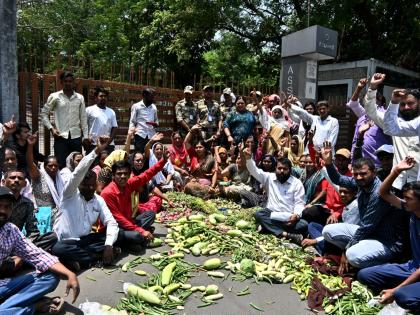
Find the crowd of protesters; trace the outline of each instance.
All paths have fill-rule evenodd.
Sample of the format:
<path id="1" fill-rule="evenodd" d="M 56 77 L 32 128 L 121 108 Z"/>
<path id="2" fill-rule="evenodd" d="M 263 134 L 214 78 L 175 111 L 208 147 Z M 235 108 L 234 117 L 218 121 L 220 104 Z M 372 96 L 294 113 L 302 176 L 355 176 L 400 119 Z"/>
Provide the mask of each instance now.
<path id="1" fill-rule="evenodd" d="M 75 273 L 99 263 L 111 264 L 125 248 L 142 248 L 154 239 L 154 221 L 165 200 L 168 208 L 174 205 L 165 193 L 169 191 L 180 191 L 204 198 L 223 197 L 234 201 L 245 207 L 261 207 L 255 214 L 259 233 L 270 233 L 287 240 L 318 256 L 337 255 L 340 273 L 355 269 L 359 280 L 381 294 L 381 303 L 395 302 L 401 307 L 414 311 L 420 310 L 420 182 L 416 180 L 419 174 L 420 146 L 419 89 L 394 89 L 389 106 L 378 91 L 386 76 L 377 72 L 371 80 L 361 79 L 347 105 L 358 118 L 351 148 L 337 147 L 339 121 L 331 116 L 329 103 L 324 100 L 302 104 L 297 96 L 262 95 L 259 91 L 252 91 L 247 97 L 235 95 L 230 88 L 224 89 L 220 99 L 215 100 L 212 86 L 204 86 L 201 100 L 193 100 L 193 86 L 185 86 L 184 98 L 175 105 L 177 128 L 172 133 L 170 145 L 165 145 L 163 133 L 159 133 L 159 119 L 152 89 L 144 88 L 142 100 L 132 106 L 126 143 L 122 149 L 116 149 L 114 140 L 118 124 L 115 113 L 107 104 L 109 91 L 101 87 L 94 89 L 95 104 L 85 108 L 84 97 L 75 92 L 75 76 L 68 71 L 61 74 L 62 90 L 51 94 L 42 109 L 40 117 L 54 138 L 54 155 L 44 157 L 38 150 L 37 136 L 26 122 L 15 122 L 14 118 L 2 124 L 0 130 L 0 163 L 3 183 L 0 189 L 0 302 L 0 313 L 27 314 L 44 309 L 59 311 L 64 300 L 43 297 L 55 289 L 61 276 L 68 279 L 67 292 L 72 289 L 76 300 L 80 287 Z M 38 273 L 18 274 L 25 265 L 34 266 Z M 39 222 L 39 214 L 42 210 L 48 218 L 47 222 Z M 365 89 L 364 100 L 359 98 Z"/>

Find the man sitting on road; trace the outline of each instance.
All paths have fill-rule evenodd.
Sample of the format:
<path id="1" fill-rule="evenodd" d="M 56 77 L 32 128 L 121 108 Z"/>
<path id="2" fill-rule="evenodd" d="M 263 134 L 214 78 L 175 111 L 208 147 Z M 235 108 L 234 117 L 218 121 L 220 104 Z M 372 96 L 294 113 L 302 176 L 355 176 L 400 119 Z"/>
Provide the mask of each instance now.
<path id="1" fill-rule="evenodd" d="M 391 187 L 393 182 L 399 175 L 403 171 L 411 169 L 416 163 L 412 157 L 407 157 L 397 165 L 390 174 L 384 181 L 380 188 L 380 193 L 381 197 L 395 207 L 410 212 L 410 223 L 409 227 L 410 233 L 410 240 L 413 258 L 404 264 L 385 264 L 364 269 L 358 273 L 358 279 L 377 292 L 382 290 L 380 302 L 384 304 L 391 303 L 395 300 L 399 306 L 412 311 L 420 310 L 420 207 L 420 182 L 411 182 L 403 186 L 403 199 L 396 197 L 391 191 Z"/>
<path id="2" fill-rule="evenodd" d="M 144 245 L 153 240 L 153 225 L 155 217 L 155 211 L 146 211 L 139 213 L 139 207 L 132 207 L 132 193 L 137 192 L 140 188 L 148 183 L 165 165 L 168 159 L 169 154 L 165 152 L 162 159 L 153 166 L 137 176 L 130 178 L 131 170 L 131 166 L 129 162 L 123 161 L 116 162 L 112 167 L 113 180 L 101 193 L 112 214 L 118 223 L 120 228 L 120 237 L 118 241 L 126 244 L 127 242 L 137 244 Z M 136 212 L 132 213 L 135 208 Z"/>
<path id="3" fill-rule="evenodd" d="M 307 222 L 301 219 L 301 215 L 305 205 L 304 200 L 304 187 L 300 180 L 291 176 L 292 164 L 287 158 L 278 159 L 275 173 L 266 172 L 256 167 L 255 163 L 251 158 L 252 154 L 248 147 L 242 151 L 245 153 L 247 168 L 251 175 L 262 184 L 267 192 L 268 196 L 266 209 L 256 212 L 255 217 L 257 224 L 261 225 L 263 231 L 267 231 L 279 237 L 283 237 L 291 241 L 296 244 L 300 245 L 307 230 Z"/>
<path id="4" fill-rule="evenodd" d="M 16 225 L 21 231 L 25 230 L 26 236 L 29 239 L 37 246 L 47 251 L 51 251 L 52 246 L 56 243 L 57 239 L 55 232 L 48 232 L 42 235 L 40 233 L 38 226 L 38 222 L 35 216 L 35 210 L 33 202 L 27 198 L 21 195 L 21 190 L 26 186 L 25 171 L 11 168 L 4 173 L 3 185 L 12 191 L 15 197 L 12 207 L 12 214 L 10 220 L 10 222 Z"/>
<path id="5" fill-rule="evenodd" d="M 0 314 L 32 314 L 36 311 L 41 311 L 45 306 L 48 310 L 57 307 L 50 299 L 50 303 L 41 300 L 43 296 L 55 290 L 59 282 L 59 276 L 67 278 L 66 295 L 72 288 L 73 292 L 73 302 L 75 301 L 80 291 L 79 284 L 76 275 L 59 262 L 57 258 L 47 253 L 43 250 L 35 246 L 32 242 L 28 241 L 15 225 L 9 222 L 12 212 L 12 203 L 16 200 L 12 191 L 6 187 L 0 187 L 0 240 L 0 284 Z M 18 276 L 13 275 L 16 265 L 15 257 L 19 257 L 25 262 L 35 267 L 37 272 L 32 272 Z"/>
<path id="6" fill-rule="evenodd" d="M 107 146 L 109 142 L 109 137 L 98 137 L 96 149 L 84 157 L 73 172 L 64 188 L 60 204 L 60 211 L 53 228 L 57 235 L 59 241 L 52 247 L 52 253 L 57 256 L 66 264 L 77 271 L 81 268 L 88 268 L 102 256 L 104 264 L 110 264 L 113 259 L 113 245 L 117 239 L 119 230 L 116 222 L 102 197 L 95 194 L 96 188 L 96 173 L 90 170 L 90 166 L 97 157 Z M 106 233 L 91 233 L 92 225 L 96 223 L 98 219 L 106 226 Z"/>
<path id="7" fill-rule="evenodd" d="M 364 268 L 380 264 L 388 261 L 394 258 L 401 252 L 402 248 L 403 222 L 401 213 L 382 199 L 379 195 L 380 180 L 376 176 L 374 162 L 367 158 L 363 158 L 359 159 L 353 163 L 353 178 L 339 174 L 332 162 L 332 148 L 331 143 L 326 142 L 321 152 L 329 177 L 334 184 L 354 190 L 358 190 L 357 196 L 360 219 L 360 224 L 339 223 L 327 225 L 323 231 L 323 235 L 326 241 L 335 245 L 341 249 L 346 249 L 341 258 L 340 271 L 347 271 L 349 262 L 353 267 L 360 268 Z"/>

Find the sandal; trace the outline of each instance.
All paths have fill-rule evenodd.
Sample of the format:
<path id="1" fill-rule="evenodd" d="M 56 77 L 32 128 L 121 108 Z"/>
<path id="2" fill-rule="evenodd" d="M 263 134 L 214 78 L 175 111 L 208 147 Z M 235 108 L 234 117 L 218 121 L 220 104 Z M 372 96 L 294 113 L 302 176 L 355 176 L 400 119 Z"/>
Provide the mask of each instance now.
<path id="1" fill-rule="evenodd" d="M 36 302 L 37 306 L 36 307 L 36 314 L 42 315 L 51 314 L 57 314 L 61 312 L 64 306 L 64 299 L 58 296 L 50 298 L 51 297 L 44 297 L 40 299 L 40 300 Z"/>

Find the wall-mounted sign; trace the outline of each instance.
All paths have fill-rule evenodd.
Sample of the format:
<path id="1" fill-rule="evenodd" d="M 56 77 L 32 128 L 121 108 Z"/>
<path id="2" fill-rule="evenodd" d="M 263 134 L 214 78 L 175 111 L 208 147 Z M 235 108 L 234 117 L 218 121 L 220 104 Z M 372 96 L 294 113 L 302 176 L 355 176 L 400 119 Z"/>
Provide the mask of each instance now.
<path id="1" fill-rule="evenodd" d="M 316 79 L 317 77 L 317 62 L 313 60 L 307 60 L 306 65 L 306 78 L 309 79 Z"/>
<path id="2" fill-rule="evenodd" d="M 282 58 L 301 55 L 313 60 L 324 60 L 336 58 L 338 33 L 336 31 L 317 25 L 316 25 L 288 35 L 282 38 Z"/>

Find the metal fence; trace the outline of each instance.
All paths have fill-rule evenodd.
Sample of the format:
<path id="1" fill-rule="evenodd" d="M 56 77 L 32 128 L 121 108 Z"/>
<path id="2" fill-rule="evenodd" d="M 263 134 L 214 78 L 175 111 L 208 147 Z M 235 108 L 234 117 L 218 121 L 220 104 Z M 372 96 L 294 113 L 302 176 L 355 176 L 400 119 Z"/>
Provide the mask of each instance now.
<path id="1" fill-rule="evenodd" d="M 117 128 L 116 145 L 123 145 L 125 140 L 128 129 L 131 107 L 135 103 L 142 99 L 142 91 L 149 86 L 155 90 L 155 101 L 158 111 L 159 124 L 158 131 L 164 133 L 165 137 L 164 142 L 169 143 L 170 136 L 176 126 L 175 111 L 175 104 L 184 97 L 182 89 L 177 89 L 155 86 L 133 84 L 100 80 L 76 78 L 76 91 L 84 96 L 86 106 L 94 105 L 94 98 L 93 93 L 95 87 L 102 86 L 110 90 L 108 103 L 107 105 L 115 111 L 119 127 Z M 39 118 L 40 111 L 50 94 L 60 89 L 59 72 L 55 75 L 51 74 L 40 74 L 32 72 L 19 72 L 19 116 L 21 121 L 27 121 L 32 128 L 33 132 L 39 131 L 39 148 L 41 153 L 48 154 L 53 154 L 53 141 L 48 130 L 43 125 Z M 193 99 L 198 100 L 201 96 L 201 91 L 199 90 L 193 93 Z M 219 92 L 214 92 L 214 99 L 218 100 L 220 96 Z M 202 84 L 197 85 L 200 88 Z"/>

